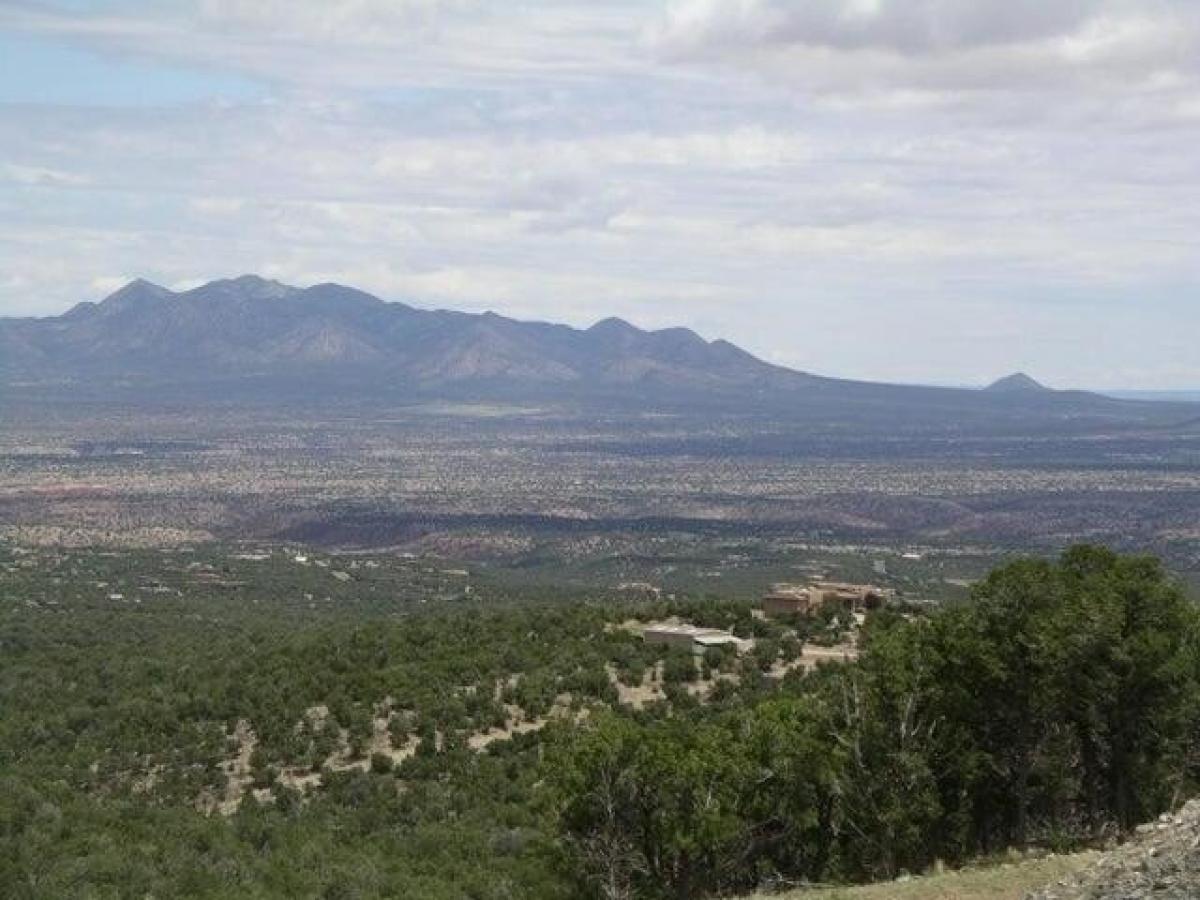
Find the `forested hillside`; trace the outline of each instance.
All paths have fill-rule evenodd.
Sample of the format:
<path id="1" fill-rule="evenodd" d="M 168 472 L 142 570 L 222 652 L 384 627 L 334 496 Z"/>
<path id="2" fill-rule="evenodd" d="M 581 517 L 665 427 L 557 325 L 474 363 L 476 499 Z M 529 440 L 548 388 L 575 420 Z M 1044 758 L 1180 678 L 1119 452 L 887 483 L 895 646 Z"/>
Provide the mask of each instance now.
<path id="1" fill-rule="evenodd" d="M 863 629 L 857 663 L 796 667 L 801 642 L 836 638 L 837 619 L 775 623 L 754 617 L 748 604 L 709 599 L 639 600 L 474 583 L 473 590 L 451 589 L 458 573 L 360 560 L 323 567 L 181 557 L 168 568 L 159 552 L 119 560 L 79 551 L 48 561 L 4 553 L 0 616 L 0 895 L 7 897 L 703 897 L 813 880 L 858 883 L 1017 847 L 1071 848 L 1153 817 L 1191 793 L 1199 773 L 1192 749 L 1200 722 L 1200 622 L 1195 609 L 1155 561 L 1080 546 L 1054 562 L 1031 560 L 1006 565 L 974 588 L 970 602 L 914 617 L 893 610 L 872 614 Z M 757 639 L 748 655 L 692 654 L 646 645 L 626 624 L 672 614 Z"/>

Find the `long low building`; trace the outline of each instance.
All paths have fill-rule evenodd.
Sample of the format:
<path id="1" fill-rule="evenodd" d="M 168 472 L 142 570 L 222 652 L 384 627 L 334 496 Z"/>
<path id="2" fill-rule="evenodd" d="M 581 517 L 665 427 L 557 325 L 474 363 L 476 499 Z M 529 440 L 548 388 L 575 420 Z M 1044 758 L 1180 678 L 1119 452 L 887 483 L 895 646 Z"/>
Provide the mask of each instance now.
<path id="1" fill-rule="evenodd" d="M 647 643 L 690 648 L 697 651 L 726 646 L 732 647 L 740 653 L 749 643 L 738 638 L 730 632 L 719 629 L 700 627 L 688 624 L 677 624 L 659 623 L 646 626 L 642 632 L 643 640 Z"/>

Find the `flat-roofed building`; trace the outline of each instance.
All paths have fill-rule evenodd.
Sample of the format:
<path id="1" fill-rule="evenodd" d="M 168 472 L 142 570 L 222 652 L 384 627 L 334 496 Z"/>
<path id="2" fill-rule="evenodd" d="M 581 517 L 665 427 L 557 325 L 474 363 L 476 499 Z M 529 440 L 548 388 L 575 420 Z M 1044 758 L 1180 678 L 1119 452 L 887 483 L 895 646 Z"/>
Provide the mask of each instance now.
<path id="1" fill-rule="evenodd" d="M 776 584 L 762 597 L 761 604 L 763 612 L 768 616 L 807 615 L 812 609 L 814 605 L 814 597 L 809 589 L 793 584 Z"/>
<path id="2" fill-rule="evenodd" d="M 731 646 L 740 651 L 746 643 L 729 632 L 720 629 L 706 628 L 685 624 L 658 623 L 645 626 L 642 632 L 643 639 L 646 643 L 689 648 L 699 652 L 712 647 Z"/>

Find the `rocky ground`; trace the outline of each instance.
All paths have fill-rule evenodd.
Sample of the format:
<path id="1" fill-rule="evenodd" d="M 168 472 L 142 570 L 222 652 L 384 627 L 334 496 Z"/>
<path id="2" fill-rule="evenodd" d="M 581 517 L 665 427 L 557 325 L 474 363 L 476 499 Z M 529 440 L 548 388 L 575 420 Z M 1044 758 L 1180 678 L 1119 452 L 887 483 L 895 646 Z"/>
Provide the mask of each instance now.
<path id="1" fill-rule="evenodd" d="M 1090 851 L 1078 854 L 1022 858 L 1014 854 L 1011 860 L 957 870 L 951 870 L 875 884 L 841 887 L 812 887 L 784 894 L 772 893 L 755 894 L 753 900 L 1022 900 L 1030 890 L 1088 867 L 1100 857 L 1098 853 Z"/>
<path id="2" fill-rule="evenodd" d="M 1158 821 L 1141 826 L 1135 839 L 1104 855 L 1093 865 L 1052 885 L 1028 894 L 1026 900 L 1193 900 L 1200 897 L 1200 800 L 1188 803 L 1177 814 L 1161 816 Z"/>

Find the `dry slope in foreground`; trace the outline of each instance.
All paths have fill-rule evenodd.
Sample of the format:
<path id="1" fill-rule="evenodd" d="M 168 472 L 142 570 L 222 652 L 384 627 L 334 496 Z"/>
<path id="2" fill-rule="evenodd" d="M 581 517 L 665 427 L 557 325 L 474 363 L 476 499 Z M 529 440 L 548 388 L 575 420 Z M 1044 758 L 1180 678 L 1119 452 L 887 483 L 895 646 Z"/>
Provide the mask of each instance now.
<path id="1" fill-rule="evenodd" d="M 999 865 L 975 868 L 864 886 L 807 890 L 775 896 L 777 900 L 1023 900 L 1032 889 L 1085 868 L 1099 858 L 1094 852 L 1068 856 L 1053 856 Z M 763 900 L 771 895 L 761 895 Z"/>
<path id="2" fill-rule="evenodd" d="M 1030 895 L 1030 900 L 1165 900 L 1193 900 L 1200 897 L 1200 801 L 1191 801 L 1176 815 L 1164 814 L 1158 821 L 1141 827 L 1135 839 L 1105 855 L 1095 864 L 1070 877 Z"/>

